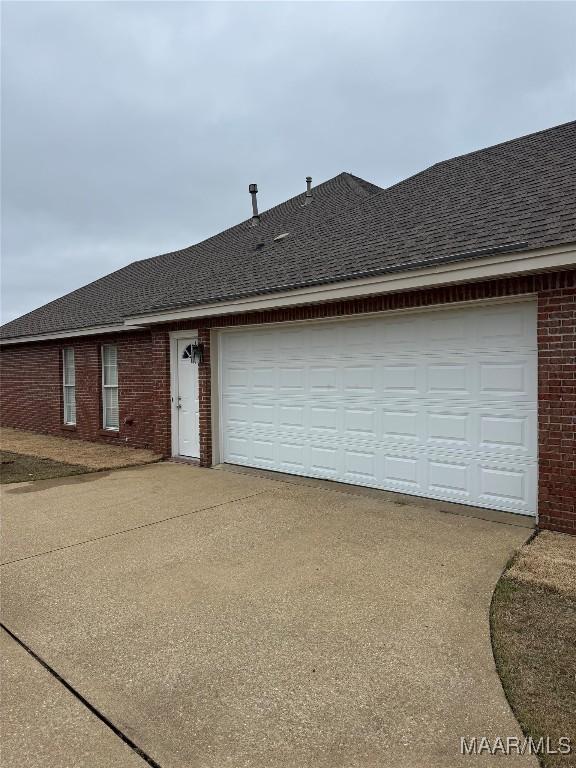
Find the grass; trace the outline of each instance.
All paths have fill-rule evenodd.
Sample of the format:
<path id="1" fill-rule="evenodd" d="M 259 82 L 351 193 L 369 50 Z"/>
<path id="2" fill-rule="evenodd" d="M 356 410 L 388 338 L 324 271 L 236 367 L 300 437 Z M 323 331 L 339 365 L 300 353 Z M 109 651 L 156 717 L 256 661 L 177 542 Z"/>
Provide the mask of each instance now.
<path id="1" fill-rule="evenodd" d="M 74 465 L 35 456 L 5 451 L 0 451 L 0 483 L 4 484 L 49 479 L 79 474 L 94 471 L 87 467 L 80 465 Z"/>
<path id="2" fill-rule="evenodd" d="M 573 753 L 569 755 L 540 755 L 541 765 L 547 768 L 568 768 L 576 765 L 576 591 L 573 574 L 576 570 L 576 538 L 545 532 L 526 545 L 501 578 L 494 592 L 491 609 L 492 640 L 497 669 L 509 702 L 525 734 L 536 740 L 547 735 L 555 744 L 561 736 L 572 738 Z"/>

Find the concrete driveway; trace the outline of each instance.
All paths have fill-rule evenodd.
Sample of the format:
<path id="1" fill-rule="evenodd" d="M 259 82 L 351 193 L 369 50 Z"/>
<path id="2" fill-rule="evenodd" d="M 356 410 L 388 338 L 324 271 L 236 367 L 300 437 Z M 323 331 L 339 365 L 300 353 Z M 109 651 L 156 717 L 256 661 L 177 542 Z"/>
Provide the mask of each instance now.
<path id="1" fill-rule="evenodd" d="M 508 558 L 531 532 L 526 528 L 390 502 L 384 495 L 355 493 L 175 464 L 158 464 L 120 471 L 3 487 L 3 623 L 96 710 L 92 712 L 9 636 L 4 637 L 9 674 L 5 676 L 3 758 L 12 768 L 146 766 L 146 761 L 98 718 L 98 712 L 161 768 L 340 768 L 441 768 L 493 763 L 494 757 L 460 756 L 460 736 L 522 736 L 504 697 L 492 658 L 488 619 L 491 592 Z M 528 757 L 508 757 L 506 766 L 537 765 Z"/>

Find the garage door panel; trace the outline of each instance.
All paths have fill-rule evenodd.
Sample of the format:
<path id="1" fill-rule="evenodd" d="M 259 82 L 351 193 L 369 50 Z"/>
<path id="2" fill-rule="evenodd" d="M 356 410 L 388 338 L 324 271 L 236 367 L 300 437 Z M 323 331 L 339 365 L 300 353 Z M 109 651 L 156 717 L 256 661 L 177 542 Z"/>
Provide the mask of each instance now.
<path id="1" fill-rule="evenodd" d="M 499 347 L 517 351 L 521 347 L 532 347 L 534 343 L 535 311 L 535 304 L 526 304 L 522 306 L 516 304 L 508 307 L 486 307 L 478 314 L 477 335 L 480 345 L 492 349 Z"/>
<path id="2" fill-rule="evenodd" d="M 444 411 L 438 411 L 427 414 L 426 439 L 429 444 L 434 444 L 445 445 L 452 448 L 459 449 L 472 449 L 473 445 L 472 428 L 472 414 L 468 413 Z"/>
<path id="3" fill-rule="evenodd" d="M 241 364 L 252 355 L 252 350 L 253 338 L 251 334 L 244 332 L 239 332 L 227 336 L 222 339 L 222 351 L 229 363 L 237 363 Z"/>
<path id="4" fill-rule="evenodd" d="M 419 370 L 417 365 L 398 362 L 395 364 L 386 364 L 381 367 L 381 391 L 384 393 L 394 394 L 401 393 L 405 395 L 409 394 L 413 395 L 418 393 L 419 389 Z"/>
<path id="5" fill-rule="evenodd" d="M 490 507 L 503 508 L 505 507 L 513 511 L 526 512 L 533 508 L 535 504 L 536 488 L 535 475 L 532 471 L 534 465 L 508 464 L 497 464 L 489 462 L 479 462 L 478 468 L 479 490 L 478 496 L 479 501 Z"/>
<path id="6" fill-rule="evenodd" d="M 299 404 L 289 405 L 281 404 L 277 406 L 279 416 L 278 419 L 278 423 L 279 427 L 287 429 L 300 431 L 304 429 L 305 417 L 305 408 L 303 404 Z"/>
<path id="7" fill-rule="evenodd" d="M 279 370 L 279 381 L 278 388 L 280 392 L 292 392 L 303 393 L 305 389 L 306 379 L 306 372 L 302 366 L 282 366 Z"/>
<path id="8" fill-rule="evenodd" d="M 376 439 L 377 429 L 377 412 L 376 407 L 351 407 L 344 405 L 344 430 L 353 440 L 358 438 L 362 439 L 367 437 L 372 439 Z"/>
<path id="9" fill-rule="evenodd" d="M 231 462 L 242 464 L 251 464 L 251 459 L 250 442 L 248 436 L 247 437 L 232 435 L 227 435 L 225 442 L 224 449 Z"/>
<path id="10" fill-rule="evenodd" d="M 418 459 L 406 457 L 394 456 L 384 454 L 384 480 L 393 483 L 399 483 L 408 488 L 413 492 L 418 489 L 419 484 L 418 479 Z"/>
<path id="11" fill-rule="evenodd" d="M 257 427 L 274 427 L 276 424 L 275 412 L 276 410 L 273 404 L 256 403 L 251 407 L 253 424 Z"/>
<path id="12" fill-rule="evenodd" d="M 262 367 L 264 366 L 257 366 L 252 369 L 252 388 L 254 392 L 260 394 L 268 392 L 275 394 L 277 387 L 277 382 L 276 369 L 272 366 Z"/>
<path id="13" fill-rule="evenodd" d="M 499 509 L 535 513 L 536 504 L 536 453 L 537 443 L 535 310 L 531 303 L 497 307 L 479 307 L 392 317 L 385 315 L 358 322 L 342 321 L 298 326 L 297 330 L 278 327 L 239 333 L 239 341 L 230 341 L 238 332 L 224 332 L 220 348 L 222 444 L 223 460 Z"/>
<path id="14" fill-rule="evenodd" d="M 530 378 L 529 367 L 530 363 L 527 357 L 519 360 L 497 361 L 493 360 L 480 362 L 479 378 L 480 396 L 499 397 L 533 398 L 535 393 Z"/>
<path id="15" fill-rule="evenodd" d="M 310 393 L 317 394 L 325 392 L 335 393 L 339 388 L 340 375 L 337 366 L 316 366 L 312 365 L 309 370 L 309 387 Z"/>
<path id="16" fill-rule="evenodd" d="M 396 441 L 415 443 L 419 440 L 419 425 L 420 421 L 418 411 L 411 409 L 395 409 L 391 404 L 388 408 L 384 407 L 382 414 L 382 436 L 384 441 L 388 443 Z"/>
<path id="17" fill-rule="evenodd" d="M 280 471 L 290 473 L 305 474 L 305 458 L 304 454 L 305 448 L 302 444 L 280 440 L 278 444 L 278 459 Z"/>
<path id="18" fill-rule="evenodd" d="M 332 438 L 340 432 L 340 408 L 333 406 L 326 406 L 314 404 L 309 407 L 309 419 L 308 419 L 310 434 L 316 435 L 320 433 L 328 435 Z"/>
<path id="19" fill-rule="evenodd" d="M 493 453 L 520 454 L 526 456 L 535 456 L 537 449 L 537 436 L 536 429 L 537 415 L 535 411 L 528 411 L 524 414 L 520 411 L 503 411 L 497 412 L 492 411 L 478 413 L 479 431 L 479 450 L 484 453 Z"/>
<path id="20" fill-rule="evenodd" d="M 300 328 L 296 329 L 290 328 L 285 328 L 283 333 L 276 335 L 276 347 L 282 358 L 286 360 L 299 359 L 306 355 L 306 351 L 309 346 L 310 340 L 304 329 Z"/>
<path id="21" fill-rule="evenodd" d="M 463 396 L 471 397 L 473 388 L 471 367 L 472 361 L 468 360 L 464 360 L 460 362 L 439 364 L 434 362 L 428 363 L 427 368 L 427 392 L 433 396 L 437 397 L 446 393 L 451 395 L 456 394 Z"/>
<path id="22" fill-rule="evenodd" d="M 344 450 L 344 477 L 346 482 L 373 485 L 377 484 L 376 469 L 376 457 L 374 452 L 370 451 L 366 452 L 349 450 Z"/>
<path id="23" fill-rule="evenodd" d="M 319 444 L 311 444 L 309 453 L 310 457 L 310 466 L 312 471 L 323 477 L 330 479 L 335 479 L 341 474 L 340 467 L 341 463 L 340 458 L 341 451 L 337 448 Z"/>
<path id="24" fill-rule="evenodd" d="M 468 503 L 471 494 L 470 490 L 471 482 L 472 467 L 470 462 L 459 460 L 437 460 L 428 462 L 428 487 L 429 491 L 461 503 Z"/>
<path id="25" fill-rule="evenodd" d="M 344 391 L 347 395 L 354 394 L 370 395 L 375 393 L 375 384 L 376 372 L 373 365 L 367 365 L 361 366 L 358 365 L 354 366 L 345 366 L 343 370 L 343 387 Z"/>
<path id="26" fill-rule="evenodd" d="M 225 390 L 229 392 L 235 392 L 249 389 L 251 382 L 251 373 L 247 367 L 241 367 L 230 365 L 225 371 L 223 383 Z"/>
<path id="27" fill-rule="evenodd" d="M 250 347 L 246 346 L 245 352 L 249 352 L 254 360 L 265 362 L 271 359 L 274 359 L 276 355 L 276 337 L 274 333 L 265 331 L 256 335 L 252 335 L 252 342 Z M 224 354 L 228 354 L 226 350 Z M 240 359 L 246 359 L 245 357 Z"/>

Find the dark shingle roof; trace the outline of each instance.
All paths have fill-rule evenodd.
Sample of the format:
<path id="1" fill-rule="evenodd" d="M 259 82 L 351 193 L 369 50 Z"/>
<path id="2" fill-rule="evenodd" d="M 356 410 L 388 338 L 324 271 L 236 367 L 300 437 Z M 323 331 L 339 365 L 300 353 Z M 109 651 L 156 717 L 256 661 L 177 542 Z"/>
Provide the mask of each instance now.
<path id="1" fill-rule="evenodd" d="M 1 327 L 1 337 L 10 338 L 118 323 L 126 317 L 172 308 L 205 304 L 227 299 L 349 279 L 360 274 L 407 270 L 446 258 L 465 259 L 478 250 L 523 243 L 526 250 L 576 241 L 576 121 L 439 163 L 385 190 L 344 172 L 314 189 L 313 203 L 303 208 L 303 194 L 263 213 L 260 224 L 253 228 L 248 220 L 192 247 L 132 264 Z M 279 243 L 272 239 L 283 231 L 291 234 Z"/>

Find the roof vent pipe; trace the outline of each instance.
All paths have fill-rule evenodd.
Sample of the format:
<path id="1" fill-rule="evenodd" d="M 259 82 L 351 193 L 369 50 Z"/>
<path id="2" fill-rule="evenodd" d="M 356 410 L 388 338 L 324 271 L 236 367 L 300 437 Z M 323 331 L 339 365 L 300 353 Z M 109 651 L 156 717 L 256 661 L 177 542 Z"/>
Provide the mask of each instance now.
<path id="1" fill-rule="evenodd" d="M 307 186 L 305 198 L 305 203 L 308 204 L 312 201 L 312 190 L 311 192 L 312 177 L 307 175 L 306 180 Z"/>
<path id="2" fill-rule="evenodd" d="M 256 183 L 251 183 L 253 184 L 249 184 L 249 191 L 252 197 L 252 209 L 253 213 L 251 222 L 253 227 L 259 223 L 260 217 L 258 212 L 257 197 L 258 188 Z"/>

